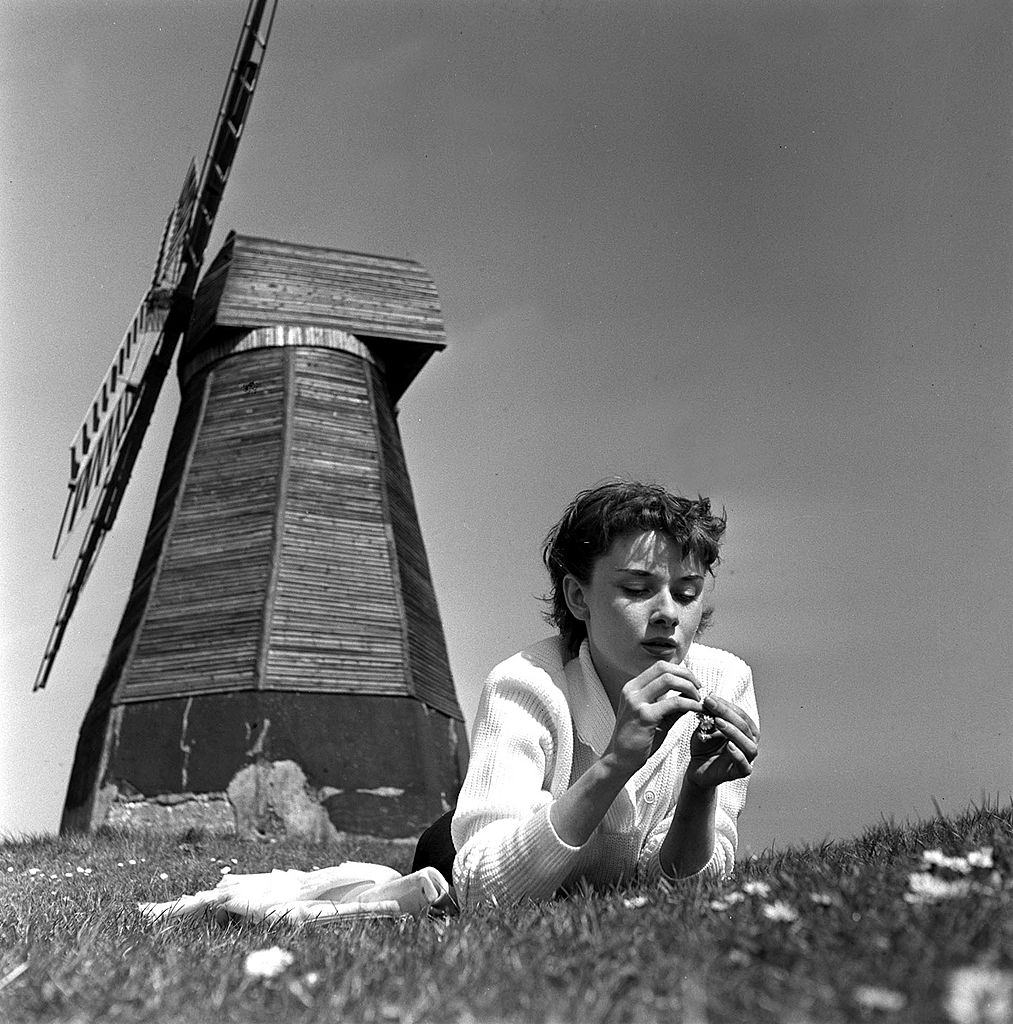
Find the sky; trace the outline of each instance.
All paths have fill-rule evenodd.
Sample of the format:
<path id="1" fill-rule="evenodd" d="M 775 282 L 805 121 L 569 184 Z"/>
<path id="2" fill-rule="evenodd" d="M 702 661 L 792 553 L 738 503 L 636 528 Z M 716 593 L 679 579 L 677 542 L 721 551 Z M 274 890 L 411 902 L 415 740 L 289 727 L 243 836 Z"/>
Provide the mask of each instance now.
<path id="1" fill-rule="evenodd" d="M 664 484 L 679 494 L 705 494 L 729 516 L 709 641 L 752 665 L 761 717 L 762 746 L 740 830 L 740 853 L 851 836 L 885 820 L 903 822 L 1010 797 L 1013 787 L 1011 424 L 1011 17 L 1005 2 L 944 2 L 453 0 L 281 0 L 256 97 L 207 255 L 210 261 L 229 231 L 419 260 L 436 278 L 449 346 L 431 360 L 400 402 L 400 426 L 460 701 L 469 720 L 491 666 L 545 635 L 540 541 L 575 492 L 615 474 Z M 0 835 L 56 830 L 78 733 L 127 597 L 179 397 L 171 373 L 120 514 L 73 619 L 46 690 L 30 691 L 77 549 L 49 558 L 66 495 L 67 449 L 149 280 L 163 224 L 190 158 L 204 156 L 246 0 L 0 0 L 0 382 L 4 398 L 0 415 Z"/>

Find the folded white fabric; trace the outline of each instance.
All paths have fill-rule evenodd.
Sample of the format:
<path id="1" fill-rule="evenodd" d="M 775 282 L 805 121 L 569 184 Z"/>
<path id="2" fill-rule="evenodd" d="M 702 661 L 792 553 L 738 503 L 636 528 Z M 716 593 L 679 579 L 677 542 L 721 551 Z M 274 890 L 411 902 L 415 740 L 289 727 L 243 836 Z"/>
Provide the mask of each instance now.
<path id="1" fill-rule="evenodd" d="M 140 914 L 151 920 L 191 919 L 211 914 L 219 925 L 240 918 L 259 921 L 320 922 L 361 918 L 416 916 L 429 912 L 456 913 L 456 904 L 450 886 L 438 870 L 429 866 L 406 876 L 387 866 L 349 861 L 336 866 L 309 871 L 290 869 L 258 874 L 231 874 L 224 876 L 215 888 L 162 903 L 138 903 Z"/>

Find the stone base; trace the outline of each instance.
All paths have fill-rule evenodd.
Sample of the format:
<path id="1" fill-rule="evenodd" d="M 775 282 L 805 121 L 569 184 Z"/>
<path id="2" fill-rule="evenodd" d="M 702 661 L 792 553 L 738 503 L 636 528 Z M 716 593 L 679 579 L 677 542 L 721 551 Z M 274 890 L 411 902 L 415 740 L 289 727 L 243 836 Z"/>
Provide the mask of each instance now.
<path id="1" fill-rule="evenodd" d="M 120 794 L 115 786 L 106 786 L 99 798 L 105 806 L 104 816 L 98 815 L 102 824 L 120 828 L 169 832 L 181 832 L 189 828 L 199 828 L 211 833 L 236 836 L 237 832 L 233 810 L 226 793 L 188 794 L 168 794 L 160 796 L 136 798 Z"/>
<path id="2" fill-rule="evenodd" d="M 318 843 L 334 840 L 337 834 L 326 810 L 309 786 L 302 770 L 294 761 L 257 762 L 240 770 L 228 785 L 227 794 L 234 816 L 236 834 L 242 837 L 261 839 L 295 837 Z"/>
<path id="3" fill-rule="evenodd" d="M 251 691 L 132 703 L 115 707 L 107 718 L 91 716 L 82 728 L 60 831 L 89 831 L 105 824 L 150 820 L 152 826 L 173 827 L 172 822 L 208 817 L 214 829 L 233 816 L 237 831 L 267 836 L 278 831 L 315 838 L 346 832 L 392 839 L 418 836 L 455 802 L 466 762 L 467 744 L 461 724 L 411 698 Z"/>
<path id="4" fill-rule="evenodd" d="M 327 786 L 315 791 L 299 766 L 293 761 L 262 762 L 245 766 L 232 779 L 225 792 L 147 795 L 123 793 L 114 785 L 106 785 L 97 796 L 91 827 L 109 826 L 131 830 L 154 830 L 170 833 L 196 827 L 212 834 L 259 840 L 301 839 L 311 843 L 326 844 L 367 834 L 343 832 L 335 829 L 325 802 L 334 795 Z M 415 843 L 417 835 L 403 837 L 375 836 L 389 841 Z"/>

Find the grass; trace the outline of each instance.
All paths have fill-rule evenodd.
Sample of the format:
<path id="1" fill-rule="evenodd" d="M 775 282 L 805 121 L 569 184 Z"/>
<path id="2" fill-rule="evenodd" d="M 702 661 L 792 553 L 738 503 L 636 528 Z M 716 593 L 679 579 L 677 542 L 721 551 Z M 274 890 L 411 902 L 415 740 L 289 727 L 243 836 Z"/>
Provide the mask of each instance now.
<path id="1" fill-rule="evenodd" d="M 408 870 L 411 847 L 363 839 L 325 848 L 290 842 L 254 843 L 192 831 L 180 836 L 149 836 L 108 831 L 90 837 L 26 838 L 0 844 L 0 1020 L 18 1022 L 361 1022 L 758 1022 L 894 1021 L 915 1024 L 1001 1020 L 1002 985 L 1013 985 L 1013 806 L 985 805 L 960 815 L 901 826 L 883 823 L 850 841 L 772 851 L 741 864 L 734 880 L 693 884 L 682 890 L 629 888 L 510 908 L 489 908 L 453 919 L 386 920 L 305 926 L 250 924 L 221 928 L 209 922 L 153 925 L 140 920 L 135 904 L 212 887 L 224 866 L 240 873 L 365 859 Z M 906 902 L 910 874 L 923 871 L 922 850 L 937 848 L 956 855 L 993 846 L 994 869 L 974 872 L 983 882 L 973 893 L 922 903 Z M 957 967 L 990 969 L 994 991 L 973 1017 L 946 1010 Z M 284 973 L 268 981 L 251 977 L 243 970 L 246 953 L 273 945 L 290 951 L 294 961 Z"/>

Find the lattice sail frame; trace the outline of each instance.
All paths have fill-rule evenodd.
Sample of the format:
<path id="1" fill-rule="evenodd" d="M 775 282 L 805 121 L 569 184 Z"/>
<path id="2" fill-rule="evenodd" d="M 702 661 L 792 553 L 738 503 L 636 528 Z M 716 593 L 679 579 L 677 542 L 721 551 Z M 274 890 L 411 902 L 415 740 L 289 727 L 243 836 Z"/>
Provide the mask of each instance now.
<path id="1" fill-rule="evenodd" d="M 180 196 L 165 225 L 151 285 L 139 306 L 71 446 L 69 492 L 52 557 L 57 557 L 76 522 L 94 494 L 98 495 L 32 690 L 45 687 L 72 613 L 108 531 L 112 527 L 172 359 L 186 326 L 206 247 L 248 115 L 274 19 L 278 0 L 250 0 L 199 179 L 191 162 Z"/>

